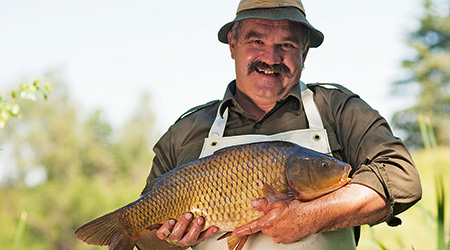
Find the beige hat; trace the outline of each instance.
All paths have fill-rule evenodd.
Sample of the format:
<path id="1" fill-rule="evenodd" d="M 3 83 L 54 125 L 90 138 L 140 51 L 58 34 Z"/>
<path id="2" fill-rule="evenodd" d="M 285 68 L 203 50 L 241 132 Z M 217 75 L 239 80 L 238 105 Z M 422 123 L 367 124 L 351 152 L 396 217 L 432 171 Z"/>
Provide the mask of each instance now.
<path id="1" fill-rule="evenodd" d="M 303 25 L 310 30 L 310 47 L 317 47 L 322 44 L 324 37 L 320 31 L 316 29 L 307 21 L 304 9 L 301 0 L 241 0 L 238 7 L 236 17 L 233 21 L 226 24 L 221 28 L 218 34 L 219 42 L 228 43 L 228 39 L 227 36 L 233 25 L 236 21 L 248 19 L 261 19 L 274 21 L 279 20 L 288 20 L 299 23 Z"/>

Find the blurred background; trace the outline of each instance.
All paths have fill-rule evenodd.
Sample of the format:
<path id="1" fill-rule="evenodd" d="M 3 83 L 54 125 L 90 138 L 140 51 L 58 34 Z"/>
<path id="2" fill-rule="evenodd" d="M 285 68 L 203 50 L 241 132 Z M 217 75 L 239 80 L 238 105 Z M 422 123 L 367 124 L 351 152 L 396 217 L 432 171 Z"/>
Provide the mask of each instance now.
<path id="1" fill-rule="evenodd" d="M 136 0 L 132 1 L 0 0 L 0 223 L 0 249 L 98 249 L 75 240 L 73 233 L 81 224 L 136 199 L 144 186 L 153 156 L 152 147 L 156 141 L 178 117 L 190 108 L 222 97 L 228 83 L 234 79 L 234 63 L 230 56 L 228 47 L 217 40 L 217 33 L 221 26 L 234 18 L 239 0 L 213 0 L 170 1 Z M 369 2 L 356 0 L 324 1 L 303 0 L 309 21 L 326 35 L 323 45 L 309 51 L 302 79 L 306 83 L 329 82 L 342 84 L 359 95 L 390 122 L 396 135 L 403 139 L 411 151 L 421 175 L 425 195 L 418 204 L 401 215 L 404 224 L 395 228 L 380 225 L 363 228 L 359 249 L 449 249 L 450 137 L 450 0 L 382 0 Z"/>

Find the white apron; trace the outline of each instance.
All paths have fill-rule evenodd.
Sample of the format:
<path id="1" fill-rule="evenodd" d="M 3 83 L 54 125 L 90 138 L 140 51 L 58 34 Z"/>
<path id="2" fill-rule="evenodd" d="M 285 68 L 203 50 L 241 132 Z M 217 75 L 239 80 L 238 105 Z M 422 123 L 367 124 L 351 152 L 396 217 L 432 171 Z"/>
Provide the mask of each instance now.
<path id="1" fill-rule="evenodd" d="M 200 158 L 210 155 L 217 150 L 225 147 L 255 142 L 278 140 L 293 142 L 301 146 L 331 155 L 331 152 L 326 131 L 323 126 L 320 114 L 313 100 L 313 92 L 307 88 L 305 84 L 300 81 L 302 93 L 302 100 L 306 115 L 310 128 L 271 135 L 254 135 L 256 134 L 223 137 L 224 132 L 228 116 L 228 109 L 226 109 L 222 117 L 218 109 L 217 116 L 204 143 Z M 279 249 L 292 250 L 296 249 L 321 250 L 347 250 L 356 249 L 353 227 L 344 229 L 312 235 L 292 244 L 277 244 L 269 237 L 261 233 L 257 233 L 250 236 L 243 250 L 266 250 Z M 200 243 L 193 248 L 196 250 L 228 250 L 226 239 L 219 241 L 215 240 L 223 234 L 218 232 L 217 234 Z"/>

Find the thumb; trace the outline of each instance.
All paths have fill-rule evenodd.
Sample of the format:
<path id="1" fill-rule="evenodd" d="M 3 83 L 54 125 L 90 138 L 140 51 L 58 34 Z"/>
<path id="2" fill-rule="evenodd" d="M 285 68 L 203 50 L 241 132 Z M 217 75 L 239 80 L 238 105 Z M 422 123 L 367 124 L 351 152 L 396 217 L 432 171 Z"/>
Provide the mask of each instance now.
<path id="1" fill-rule="evenodd" d="M 273 207 L 273 203 L 271 203 L 266 199 L 256 199 L 251 202 L 251 205 L 253 209 L 266 213 L 270 211 Z"/>

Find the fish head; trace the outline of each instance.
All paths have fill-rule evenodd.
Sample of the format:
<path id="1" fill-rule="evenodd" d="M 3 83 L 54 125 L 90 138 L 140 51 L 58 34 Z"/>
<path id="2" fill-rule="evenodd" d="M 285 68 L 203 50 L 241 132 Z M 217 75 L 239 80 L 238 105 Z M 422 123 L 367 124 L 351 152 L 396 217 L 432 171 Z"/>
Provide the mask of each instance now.
<path id="1" fill-rule="evenodd" d="M 296 194 L 296 198 L 302 201 L 306 201 L 314 199 L 331 192 L 347 184 L 350 180 L 349 175 L 352 168 L 349 164 L 345 163 L 327 155 L 314 152 L 311 154 L 299 154 L 291 157 L 286 167 L 286 178 L 290 187 Z"/>

